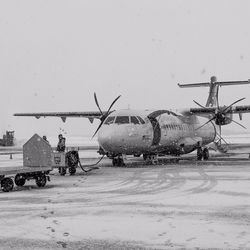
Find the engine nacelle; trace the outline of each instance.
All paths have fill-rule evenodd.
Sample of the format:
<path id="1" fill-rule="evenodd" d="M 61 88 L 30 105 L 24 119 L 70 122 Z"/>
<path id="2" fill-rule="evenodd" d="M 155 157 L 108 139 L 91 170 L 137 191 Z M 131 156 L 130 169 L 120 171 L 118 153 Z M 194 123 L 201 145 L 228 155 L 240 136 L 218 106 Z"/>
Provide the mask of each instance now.
<path id="1" fill-rule="evenodd" d="M 222 112 L 219 112 L 215 113 L 215 121 L 216 125 L 221 125 L 221 126 L 230 124 L 232 121 L 232 113 L 226 113 L 226 114 Z"/>

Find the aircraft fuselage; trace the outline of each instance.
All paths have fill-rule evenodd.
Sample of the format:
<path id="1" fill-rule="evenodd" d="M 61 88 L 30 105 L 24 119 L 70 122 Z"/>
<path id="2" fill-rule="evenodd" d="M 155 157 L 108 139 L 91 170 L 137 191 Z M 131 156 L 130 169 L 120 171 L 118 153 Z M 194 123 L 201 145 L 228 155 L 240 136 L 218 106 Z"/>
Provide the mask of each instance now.
<path id="1" fill-rule="evenodd" d="M 214 141 L 216 134 L 214 123 L 209 123 L 201 128 L 198 128 L 209 120 L 203 117 L 199 117 L 194 115 L 178 115 L 175 113 L 170 111 L 164 110 L 160 112 L 156 111 L 145 111 L 123 110 L 112 112 L 104 123 L 99 132 L 98 137 L 99 144 L 103 150 L 111 156 L 126 155 L 155 154 L 176 155 L 186 154 L 196 149 L 199 142 L 200 147 Z"/>

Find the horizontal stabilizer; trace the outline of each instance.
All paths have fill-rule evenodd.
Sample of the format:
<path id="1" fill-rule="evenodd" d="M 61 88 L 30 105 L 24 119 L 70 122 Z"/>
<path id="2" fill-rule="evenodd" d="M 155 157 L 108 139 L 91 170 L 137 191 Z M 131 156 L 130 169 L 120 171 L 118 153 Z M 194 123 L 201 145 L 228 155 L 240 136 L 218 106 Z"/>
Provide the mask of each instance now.
<path id="1" fill-rule="evenodd" d="M 250 84 L 250 80 L 246 81 L 233 81 L 221 82 L 217 82 L 218 85 L 223 86 L 238 85 L 246 84 Z"/>
<path id="2" fill-rule="evenodd" d="M 250 84 L 250 80 L 246 81 L 233 81 L 219 82 L 215 81 L 217 82 L 210 82 L 212 83 L 207 82 L 201 83 L 183 84 L 178 84 L 179 87 L 184 88 L 201 87 L 208 87 L 212 84 L 222 86 L 240 85 L 245 84 Z"/>
<path id="3" fill-rule="evenodd" d="M 206 83 L 200 83 L 186 84 L 179 84 L 178 82 L 178 86 L 181 88 L 185 88 L 200 87 L 206 87 L 210 86 L 210 83 L 208 82 Z"/>

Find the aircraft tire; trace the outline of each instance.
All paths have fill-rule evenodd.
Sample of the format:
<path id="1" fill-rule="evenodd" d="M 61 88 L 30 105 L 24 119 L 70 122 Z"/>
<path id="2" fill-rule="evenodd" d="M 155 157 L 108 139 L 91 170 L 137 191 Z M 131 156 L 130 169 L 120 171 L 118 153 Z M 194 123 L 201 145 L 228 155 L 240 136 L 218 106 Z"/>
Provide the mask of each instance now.
<path id="1" fill-rule="evenodd" d="M 25 177 L 21 174 L 17 174 L 14 179 L 14 181 L 17 186 L 24 186 L 24 185 L 26 181 Z"/>
<path id="2" fill-rule="evenodd" d="M 209 158 L 209 152 L 208 148 L 204 148 L 202 154 L 203 154 L 203 158 L 204 160 L 208 160 Z"/>
<path id="3" fill-rule="evenodd" d="M 76 172 L 76 168 L 74 167 L 69 167 L 69 171 L 70 175 L 74 175 Z"/>
<path id="4" fill-rule="evenodd" d="M 7 177 L 7 178 L 2 179 L 1 184 L 1 190 L 4 192 L 8 192 L 13 190 L 14 184 L 13 180 L 11 178 Z"/>
<path id="5" fill-rule="evenodd" d="M 202 160 L 203 156 L 203 152 L 201 147 L 197 148 L 197 160 L 200 161 Z"/>
<path id="6" fill-rule="evenodd" d="M 46 185 L 47 179 L 45 174 L 43 174 L 36 177 L 36 185 L 39 187 L 44 187 Z"/>

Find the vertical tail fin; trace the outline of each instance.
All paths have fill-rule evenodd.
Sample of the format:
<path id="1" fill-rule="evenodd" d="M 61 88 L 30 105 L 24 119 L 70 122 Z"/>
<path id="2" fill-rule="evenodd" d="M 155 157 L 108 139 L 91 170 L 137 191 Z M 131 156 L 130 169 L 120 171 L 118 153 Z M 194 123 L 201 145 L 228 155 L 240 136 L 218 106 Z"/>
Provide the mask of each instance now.
<path id="1" fill-rule="evenodd" d="M 219 106 L 218 99 L 219 86 L 239 85 L 244 84 L 249 84 L 250 82 L 250 80 L 246 81 L 233 81 L 221 82 L 217 82 L 217 78 L 214 76 L 212 76 L 210 80 L 210 82 L 199 83 L 185 84 L 178 84 L 178 86 L 182 88 L 201 87 L 209 87 L 209 93 L 208 98 L 206 103 L 206 107 L 215 107 Z"/>

